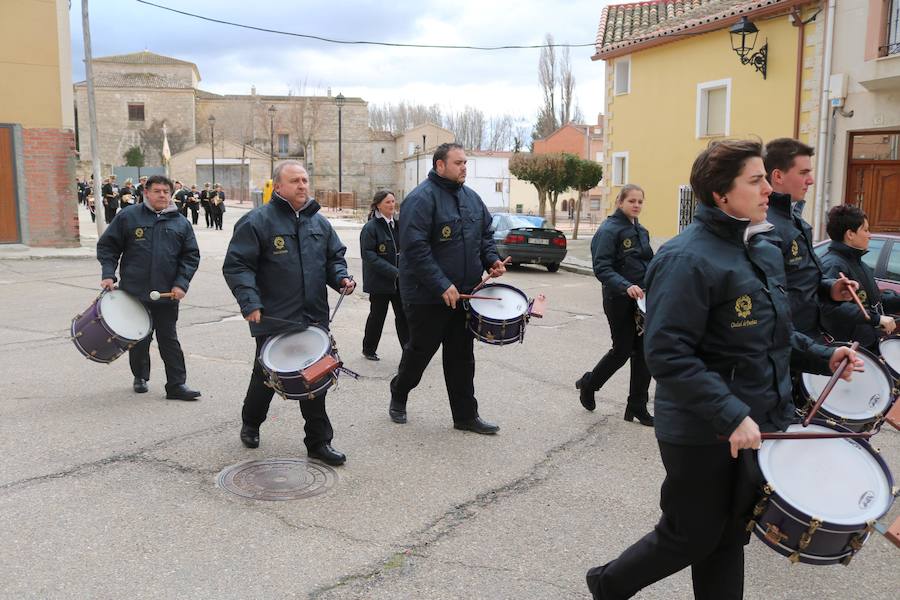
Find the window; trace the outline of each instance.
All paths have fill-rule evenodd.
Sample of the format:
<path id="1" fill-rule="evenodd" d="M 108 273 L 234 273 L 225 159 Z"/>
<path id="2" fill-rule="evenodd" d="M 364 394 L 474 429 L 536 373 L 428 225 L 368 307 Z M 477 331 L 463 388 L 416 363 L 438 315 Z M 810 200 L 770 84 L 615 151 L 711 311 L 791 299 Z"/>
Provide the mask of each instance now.
<path id="1" fill-rule="evenodd" d="M 503 191 L 503 181 L 496 181 L 495 184 L 495 192 L 500 193 L 504 192 Z"/>
<path id="2" fill-rule="evenodd" d="M 891 5 L 887 13 L 887 27 L 885 45 L 882 49 L 885 55 L 889 55 L 900 54 L 900 0 L 892 0 Z"/>
<path id="3" fill-rule="evenodd" d="M 873 270 L 874 272 L 882 250 L 885 243 L 884 239 L 871 238 L 869 243 L 868 252 L 862 257 L 861 261 Z"/>
<path id="4" fill-rule="evenodd" d="M 884 160 L 893 161 L 900 160 L 900 132 L 886 132 L 873 134 L 853 134 L 851 138 L 851 158 L 855 160 L 874 160 L 879 161 Z"/>
<path id="5" fill-rule="evenodd" d="M 627 94 L 630 92 L 630 56 L 622 58 L 616 60 L 614 66 L 614 92 L 616 95 Z"/>
<path id="6" fill-rule="evenodd" d="M 278 155 L 287 155 L 289 151 L 289 134 L 278 134 L 277 144 L 278 150 Z"/>
<path id="7" fill-rule="evenodd" d="M 603 164 L 604 160 L 604 153 L 602 152 L 596 152 L 595 157 L 595 162 Z"/>
<path id="8" fill-rule="evenodd" d="M 696 132 L 696 138 L 719 136 L 726 136 L 730 134 L 730 117 L 731 79 L 726 79 L 698 84 L 697 89 Z"/>
<path id="9" fill-rule="evenodd" d="M 144 103 L 128 103 L 128 115 L 129 121 L 145 121 Z"/>
<path id="10" fill-rule="evenodd" d="M 896 281 L 900 281 L 900 242 L 895 241 L 892 246 L 887 262 L 886 269 L 885 278 Z"/>
<path id="11" fill-rule="evenodd" d="M 519 214 L 523 213 L 523 204 L 516 204 L 515 207 L 515 211 L 518 215 Z"/>
<path id="12" fill-rule="evenodd" d="M 612 185 L 617 186 L 623 186 L 629 181 L 628 176 L 628 166 L 629 152 L 613 152 L 612 168 L 613 172 L 612 181 Z"/>

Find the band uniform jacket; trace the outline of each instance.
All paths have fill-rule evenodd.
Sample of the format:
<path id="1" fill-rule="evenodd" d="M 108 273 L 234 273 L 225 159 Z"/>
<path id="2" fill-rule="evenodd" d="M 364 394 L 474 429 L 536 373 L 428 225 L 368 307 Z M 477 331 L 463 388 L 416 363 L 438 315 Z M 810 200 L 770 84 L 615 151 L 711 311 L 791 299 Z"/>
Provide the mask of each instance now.
<path id="1" fill-rule="evenodd" d="M 654 254 L 650 244 L 649 231 L 636 220 L 634 224 L 621 210 L 617 210 L 603 222 L 594 235 L 591 242 L 591 251 L 594 274 L 603 285 L 603 293 L 606 298 L 625 295 L 627 288 L 633 285 L 644 287 L 644 279 L 647 267 Z"/>
<path id="2" fill-rule="evenodd" d="M 360 234 L 360 244 L 362 259 L 363 285 L 363 291 L 372 294 L 393 294 L 397 292 L 398 282 L 400 248 L 397 242 L 399 235 L 399 220 L 395 215 L 393 229 L 383 217 L 375 216 L 368 221 L 363 227 Z"/>
<path id="3" fill-rule="evenodd" d="M 654 415 L 657 439 L 674 444 L 700 445 L 717 443 L 717 434 L 729 436 L 745 417 L 750 416 L 764 432 L 785 429 L 794 415 L 789 368 L 826 375 L 831 351 L 793 330 L 781 256 L 773 244 L 758 234 L 745 241 L 749 221 L 734 219 L 717 208 L 700 205 L 692 224 L 662 247 L 649 266 L 646 277 L 648 310 L 645 327 L 646 361 L 657 384 Z"/>
<path id="4" fill-rule="evenodd" d="M 328 220 L 319 213 L 320 205 L 311 198 L 297 216 L 289 203 L 274 192 L 270 202 L 247 213 L 236 223 L 223 266 L 223 274 L 245 317 L 255 310 L 261 310 L 264 317 L 260 323 L 250 323 L 251 334 L 255 337 L 274 334 L 290 329 L 291 325 L 265 320 L 266 316 L 305 324 L 314 323 L 328 329 L 329 311 L 326 285 L 339 292 L 341 280 L 348 277 L 344 246 Z"/>
<path id="5" fill-rule="evenodd" d="M 878 326 L 883 313 L 900 313 L 900 296 L 891 291 L 880 291 L 875 280 L 873 270 L 861 260 L 867 251 L 853 248 L 841 242 L 831 241 L 827 253 L 821 258 L 826 275 L 837 278 L 841 272 L 849 278 L 858 282 L 860 287 L 857 293 L 871 320 L 867 321 L 857 305 L 853 301 L 826 304 L 823 311 L 826 331 L 837 340 L 844 342 L 859 341 L 861 346 L 871 349 L 877 344 L 880 330 Z"/>
<path id="6" fill-rule="evenodd" d="M 820 261 L 813 248 L 813 236 L 811 226 L 801 217 L 805 202 L 801 201 L 792 204 L 791 195 L 773 192 L 769 197 L 769 207 L 767 219 L 775 228 L 768 236 L 782 252 L 794 328 L 812 337 L 818 337 L 824 329 L 821 314 L 821 303 L 830 302 L 830 290 L 835 280 L 823 278 L 823 269 Z"/>
<path id="7" fill-rule="evenodd" d="M 189 221 L 179 213 L 173 203 L 158 215 L 148 204 L 143 203 L 126 207 L 117 213 L 99 239 L 97 245 L 97 257 L 102 266 L 102 278 L 117 281 L 115 269 L 119 268 L 119 288 L 147 303 L 151 291 L 169 292 L 175 286 L 187 291 L 200 262 L 200 253 L 193 229 Z M 174 300 L 163 298 L 156 302 L 173 302 Z"/>
<path id="8" fill-rule="evenodd" d="M 403 217 L 400 223 L 400 244 L 403 250 L 399 264 L 401 297 L 406 304 L 437 304 L 443 302 L 441 296 L 453 284 L 460 293 L 469 293 L 481 280 L 482 274 L 499 258 L 492 235 L 490 214 L 478 194 L 466 186 L 442 178 L 432 169 L 425 180 L 408 194 L 402 205 Z"/>
<path id="9" fill-rule="evenodd" d="M 118 208 L 119 204 L 118 195 L 118 188 L 109 183 L 107 183 L 102 185 L 101 190 L 104 206 L 111 208 Z"/>

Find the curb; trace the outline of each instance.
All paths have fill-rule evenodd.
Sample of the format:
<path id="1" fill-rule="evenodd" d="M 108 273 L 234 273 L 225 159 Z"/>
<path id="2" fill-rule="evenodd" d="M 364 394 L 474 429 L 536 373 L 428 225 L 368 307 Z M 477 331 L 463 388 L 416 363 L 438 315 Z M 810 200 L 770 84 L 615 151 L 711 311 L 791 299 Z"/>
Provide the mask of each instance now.
<path id="1" fill-rule="evenodd" d="M 592 268 L 589 268 L 578 264 L 570 263 L 564 261 L 560 266 L 560 269 L 565 271 L 570 272 L 581 275 L 590 276 L 594 275 Z"/>

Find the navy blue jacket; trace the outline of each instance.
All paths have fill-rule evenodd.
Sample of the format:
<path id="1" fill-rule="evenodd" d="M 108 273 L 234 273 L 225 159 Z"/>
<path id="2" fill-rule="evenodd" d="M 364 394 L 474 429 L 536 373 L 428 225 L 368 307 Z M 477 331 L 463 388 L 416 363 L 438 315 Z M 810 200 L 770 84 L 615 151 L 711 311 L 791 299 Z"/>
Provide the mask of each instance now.
<path id="1" fill-rule="evenodd" d="M 178 212 L 174 203 L 158 214 L 146 203 L 127 206 L 117 213 L 97 242 L 97 258 L 102 266 L 102 278 L 117 281 L 115 273 L 119 267 L 119 287 L 143 302 L 150 302 L 149 295 L 151 291 L 167 292 L 176 286 L 187 291 L 200 262 L 200 253 L 193 229 L 189 221 Z M 173 302 L 174 300 L 162 298 L 156 302 Z"/>
<path id="2" fill-rule="evenodd" d="M 363 291 L 372 294 L 394 294 L 398 288 L 399 261 L 400 249 L 398 240 L 399 236 L 399 219 L 395 215 L 393 231 L 387 221 L 379 216 L 374 216 L 363 227 L 360 234 L 360 240 L 363 274 Z"/>
<path id="3" fill-rule="evenodd" d="M 853 248 L 841 242 L 831 241 L 827 253 L 823 256 L 822 263 L 826 274 L 837 278 L 842 271 L 848 278 L 858 281 L 860 287 L 857 293 L 872 321 L 867 321 L 855 302 L 830 303 L 824 306 L 823 314 L 826 330 L 838 341 L 859 341 L 861 346 L 871 349 L 877 344 L 881 330 L 879 329 L 880 317 L 884 312 L 893 313 L 900 312 L 900 296 L 891 291 L 880 291 L 875 280 L 873 270 L 861 260 L 868 251 Z M 880 302 L 884 306 L 880 312 L 876 307 Z"/>
<path id="4" fill-rule="evenodd" d="M 591 251 L 594 275 L 603 283 L 603 295 L 607 298 L 626 294 L 626 289 L 632 285 L 644 286 L 644 279 L 647 267 L 654 254 L 650 244 L 649 232 L 637 220 L 633 223 L 619 208 L 603 222 L 594 235 L 591 242 Z"/>
<path id="5" fill-rule="evenodd" d="M 830 302 L 830 291 L 835 279 L 824 278 L 822 265 L 813 249 L 813 238 L 811 226 L 802 218 L 803 202 L 798 202 L 792 206 L 791 195 L 773 192 L 769 197 L 769 207 L 767 219 L 775 228 L 770 237 L 782 253 L 794 328 L 811 337 L 818 337 L 824 329 L 821 314 L 821 304 Z"/>
<path id="6" fill-rule="evenodd" d="M 328 220 L 318 212 L 321 207 L 311 198 L 297 217 L 291 205 L 274 192 L 270 202 L 247 213 L 236 223 L 223 266 L 224 276 L 245 317 L 259 308 L 263 315 L 307 324 L 312 322 L 328 329 L 329 308 L 326 285 L 339 291 L 341 279 L 348 277 L 344 246 Z M 253 337 L 273 334 L 292 329 L 290 325 L 264 319 L 259 323 L 249 323 Z"/>
<path id="7" fill-rule="evenodd" d="M 403 217 L 400 226 L 400 244 L 403 249 L 399 265 L 401 295 L 405 304 L 437 304 L 443 302 L 441 296 L 452 284 L 461 293 L 469 293 L 481 280 L 483 272 L 499 259 L 492 236 L 490 214 L 478 194 L 469 188 L 442 178 L 432 169 L 427 179 L 409 193 L 402 205 Z"/>
<path id="8" fill-rule="evenodd" d="M 733 218 L 718 209 L 700 205 L 691 225 L 663 246 L 651 262 L 646 277 L 648 310 L 645 337 L 647 364 L 657 384 L 655 403 L 655 428 L 658 439 L 675 444 L 700 445 L 717 443 L 716 434 L 729 436 L 746 416 L 750 416 L 764 432 L 787 428 L 794 414 L 789 368 L 826 375 L 832 351 L 793 331 L 781 255 L 771 242 L 756 234 L 744 243 L 748 222 Z"/>

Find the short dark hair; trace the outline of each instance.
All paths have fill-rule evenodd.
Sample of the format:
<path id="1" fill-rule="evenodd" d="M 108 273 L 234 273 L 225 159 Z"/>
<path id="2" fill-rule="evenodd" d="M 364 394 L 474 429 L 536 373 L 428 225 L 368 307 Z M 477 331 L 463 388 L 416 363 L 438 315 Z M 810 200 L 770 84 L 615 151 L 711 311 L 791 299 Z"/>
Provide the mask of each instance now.
<path id="1" fill-rule="evenodd" d="M 856 206 L 850 205 L 839 205 L 829 209 L 827 217 L 826 232 L 832 240 L 842 242 L 847 231 L 856 231 L 863 225 L 867 218 L 866 213 Z"/>
<path id="2" fill-rule="evenodd" d="M 766 143 L 765 150 L 764 162 L 767 173 L 767 177 L 771 182 L 771 173 L 776 169 L 784 172 L 788 171 L 793 167 L 794 161 L 797 156 L 806 156 L 810 157 L 814 156 L 814 148 L 798 140 L 791 138 L 778 138 Z"/>
<path id="3" fill-rule="evenodd" d="M 374 194 L 373 199 L 370 205 L 369 216 L 370 219 L 373 218 L 378 205 L 389 195 L 395 195 L 392 191 L 387 189 L 383 189 L 378 191 Z"/>
<path id="4" fill-rule="evenodd" d="M 690 181 L 694 193 L 701 202 L 709 206 L 716 207 L 713 192 L 723 196 L 733 188 L 734 182 L 744 167 L 748 159 L 756 157 L 762 157 L 762 142 L 751 140 L 724 140 L 711 142 L 707 148 L 694 161 L 691 172 Z"/>
<path id="5" fill-rule="evenodd" d="M 447 156 L 450 150 L 457 149 L 464 150 L 463 146 L 457 143 L 452 142 L 450 143 L 443 143 L 436 148 L 433 155 L 433 168 L 436 168 L 438 160 L 446 162 Z"/>
<path id="6" fill-rule="evenodd" d="M 145 190 L 149 190 L 154 184 L 162 184 L 167 186 L 171 192 L 174 188 L 172 181 L 163 175 L 156 174 L 149 177 L 145 184 Z"/>

